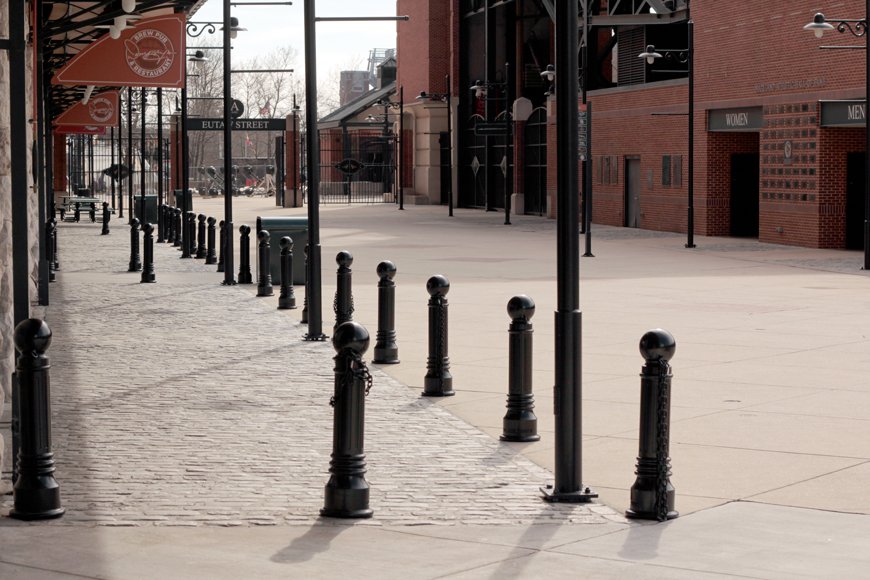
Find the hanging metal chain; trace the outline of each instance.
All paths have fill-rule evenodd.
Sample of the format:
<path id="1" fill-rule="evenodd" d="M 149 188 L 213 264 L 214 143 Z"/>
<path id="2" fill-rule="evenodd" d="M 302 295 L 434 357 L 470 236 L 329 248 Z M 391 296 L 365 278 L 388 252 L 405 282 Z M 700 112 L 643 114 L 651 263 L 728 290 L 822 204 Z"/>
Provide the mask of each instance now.
<path id="1" fill-rule="evenodd" d="M 336 401 L 336 396 L 343 393 L 354 384 L 357 380 L 362 382 L 365 386 L 365 395 L 368 396 L 373 384 L 373 378 L 368 369 L 362 357 L 362 355 L 353 351 L 348 351 L 347 353 L 338 355 L 346 357 L 347 363 L 347 367 L 341 377 L 341 391 L 331 397 L 329 405 L 334 408 Z"/>
<path id="2" fill-rule="evenodd" d="M 669 445 L 669 397 L 670 385 L 669 366 L 666 360 L 659 360 L 659 390 L 656 431 L 657 446 L 656 451 L 656 462 L 657 470 L 655 506 L 658 521 L 666 521 L 669 510 L 668 506 L 667 493 L 670 471 L 668 451 Z"/>

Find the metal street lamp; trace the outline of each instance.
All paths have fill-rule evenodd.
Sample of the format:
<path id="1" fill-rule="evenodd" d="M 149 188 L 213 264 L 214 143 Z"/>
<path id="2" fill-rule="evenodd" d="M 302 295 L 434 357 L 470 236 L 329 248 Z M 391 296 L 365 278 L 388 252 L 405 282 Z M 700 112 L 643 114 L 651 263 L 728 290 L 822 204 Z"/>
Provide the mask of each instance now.
<path id="1" fill-rule="evenodd" d="M 864 177 L 865 203 L 864 226 L 864 255 L 863 270 L 870 270 L 870 120 L 867 120 L 867 101 L 870 96 L 870 47 L 841 47 L 844 48 L 863 48 L 865 52 L 865 160 Z M 835 30 L 840 33 L 848 32 L 857 37 L 866 37 L 868 30 L 868 17 L 870 17 L 870 0 L 866 0 L 865 5 L 865 19 L 828 19 L 821 13 L 816 13 L 811 23 L 802 27 L 813 32 L 816 38 L 821 38 L 826 31 Z M 836 27 L 830 23 L 836 23 Z"/>
<path id="2" fill-rule="evenodd" d="M 645 51 L 639 54 L 638 57 L 646 60 L 647 64 L 651 65 L 659 59 L 672 60 L 687 65 L 688 79 L 688 148 L 689 152 L 687 169 L 688 175 L 687 189 L 688 193 L 688 216 L 686 248 L 696 248 L 693 240 L 694 232 L 694 83 L 693 48 L 694 24 L 690 17 L 687 23 L 688 33 L 688 49 L 682 49 L 656 50 L 655 45 L 648 45 Z"/>
<path id="3" fill-rule="evenodd" d="M 448 215 L 452 218 L 454 214 L 453 189 L 452 146 L 451 100 L 451 79 L 450 74 L 445 75 L 446 87 L 446 92 L 442 93 L 428 93 L 424 91 L 416 98 L 419 100 L 426 100 L 441 101 L 445 103 L 447 116 L 447 134 L 446 143 L 448 167 L 448 182 L 447 186 L 448 202 Z M 400 199 L 400 209 L 403 209 L 403 195 Z M 439 137 L 439 145 L 443 149 L 444 145 Z"/>

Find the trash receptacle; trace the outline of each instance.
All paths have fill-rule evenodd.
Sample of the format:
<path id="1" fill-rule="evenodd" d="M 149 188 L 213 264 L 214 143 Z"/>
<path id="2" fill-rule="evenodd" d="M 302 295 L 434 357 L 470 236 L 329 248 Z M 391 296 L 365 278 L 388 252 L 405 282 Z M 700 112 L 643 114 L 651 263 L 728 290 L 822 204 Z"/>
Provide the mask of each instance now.
<path id="1" fill-rule="evenodd" d="M 175 207 L 181 209 L 185 211 L 193 211 L 192 196 L 191 190 L 187 189 L 187 194 L 185 197 L 183 194 L 183 190 L 177 189 L 173 190 L 175 202 Z M 182 205 L 185 203 L 186 201 L 186 205 Z"/>
<path id="2" fill-rule="evenodd" d="M 266 217 L 258 216 L 256 223 L 256 231 L 267 230 L 270 235 L 270 274 L 274 285 L 280 284 L 280 239 L 285 236 L 289 236 L 293 241 L 293 285 L 305 284 L 306 280 L 304 249 L 308 242 L 308 218 L 303 216 L 270 216 Z M 252 242 L 252 257 L 257 255 L 257 244 Z"/>
<path id="3" fill-rule="evenodd" d="M 133 210 L 134 216 L 138 218 L 142 224 L 146 223 L 157 224 L 157 195 L 145 195 L 145 208 L 144 217 L 141 215 L 142 211 L 142 195 L 138 195 L 134 197 L 134 203 Z"/>

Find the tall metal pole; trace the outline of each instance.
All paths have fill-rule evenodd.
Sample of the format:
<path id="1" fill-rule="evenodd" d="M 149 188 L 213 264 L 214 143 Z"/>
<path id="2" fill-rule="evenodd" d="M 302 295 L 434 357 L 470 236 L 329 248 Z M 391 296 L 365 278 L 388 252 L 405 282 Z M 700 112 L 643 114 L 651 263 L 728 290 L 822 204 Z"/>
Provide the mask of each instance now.
<path id="1" fill-rule="evenodd" d="M 688 162 L 688 212 L 687 239 L 686 248 L 696 248 L 693 240 L 694 234 L 694 53 L 694 31 L 693 33 L 694 24 L 690 17 L 687 24 L 688 30 L 688 140 L 689 157 Z"/>
<path id="2" fill-rule="evenodd" d="M 163 135 L 163 118 L 162 113 L 163 99 L 162 88 L 158 87 L 157 90 L 157 182 L 157 208 L 161 208 L 163 204 L 164 192 L 164 182 Z M 159 231 L 158 236 L 162 242 L 163 233 L 162 220 L 158 220 Z M 163 215 L 158 212 L 158 216 Z"/>
<path id="3" fill-rule="evenodd" d="M 403 169 L 404 161 L 404 118 L 403 109 L 404 97 L 403 86 L 401 86 L 399 90 L 399 127 L 398 150 L 398 171 L 399 191 L 401 191 L 403 187 L 403 181 L 404 173 Z"/>
<path id="4" fill-rule="evenodd" d="M 452 149 L 451 102 L 451 77 L 448 73 L 445 77 L 446 81 L 446 97 L 445 101 L 447 106 L 447 137 L 448 159 L 448 204 L 449 216 L 453 217 L 454 213 L 453 190 Z"/>
<path id="5" fill-rule="evenodd" d="M 127 116 L 128 127 L 127 134 L 128 138 L 127 159 L 129 171 L 128 182 L 128 206 L 129 210 L 128 217 L 128 224 L 131 223 L 134 216 L 133 196 L 134 184 L 133 158 L 132 149 L 132 107 L 133 91 L 132 87 L 128 87 Z"/>
<path id="6" fill-rule="evenodd" d="M 582 66 L 581 99 L 585 106 L 586 124 L 586 132 L 585 136 L 586 150 L 583 160 L 583 221 L 580 231 L 585 235 L 585 251 L 582 257 L 594 257 L 591 248 L 592 185 L 592 104 L 588 102 L 587 93 L 590 74 L 589 69 L 589 6 L 587 2 L 582 19 L 584 43 L 582 49 Z"/>
<path id="7" fill-rule="evenodd" d="M 581 362 L 582 358 L 581 341 L 582 314 L 579 308 L 579 227 L 578 156 L 578 2 L 556 2 L 556 69 L 561 72 L 556 80 L 557 114 L 557 308 L 555 315 L 555 383 L 554 396 L 555 428 L 555 485 L 542 489 L 547 500 L 566 502 L 586 502 L 598 495 L 582 486 L 581 419 L 581 401 L 582 391 Z"/>
<path id="8" fill-rule="evenodd" d="M 141 106 L 140 157 L 141 170 L 140 177 L 140 209 L 139 216 L 140 222 L 144 226 L 148 221 L 145 216 L 145 211 L 146 207 L 145 200 L 146 178 L 145 170 L 146 156 L 146 118 L 147 92 L 144 86 L 141 89 L 140 102 Z"/>
<path id="9" fill-rule="evenodd" d="M 118 124 L 118 152 L 117 161 L 118 203 L 119 210 L 118 217 L 123 219 L 124 197 L 123 178 L 121 172 L 121 168 L 123 164 L 123 124 L 122 103 L 121 99 L 123 94 L 119 90 Z"/>
<path id="10" fill-rule="evenodd" d="M 308 332 L 305 336 L 306 340 L 322 340 L 326 338 L 322 331 L 321 256 L 319 221 L 319 189 L 320 171 L 319 158 L 320 150 L 317 123 L 316 44 L 315 21 L 315 0 L 304 0 L 304 27 L 306 106 L 306 129 L 308 144 L 306 151 L 306 158 L 308 193 L 308 219 L 309 223 L 307 284 L 306 295 L 308 302 Z"/>
<path id="11" fill-rule="evenodd" d="M 291 166 L 293 189 L 293 207 L 298 207 L 302 204 L 297 204 L 297 198 L 299 191 L 298 175 L 299 165 L 299 158 L 297 144 L 299 140 L 298 129 L 299 129 L 298 120 L 298 111 L 295 91 L 292 97 L 292 107 L 293 115 L 292 119 L 293 127 L 293 133 L 292 154 L 293 162 Z"/>
<path id="12" fill-rule="evenodd" d="M 865 186 L 865 209 L 864 232 L 864 270 L 870 270 L 870 122 L 867 118 L 866 112 L 870 109 L 870 36 L 867 35 L 867 23 L 870 22 L 870 0 L 867 0 L 865 4 L 865 35 L 868 44 L 865 50 L 865 145 L 865 166 L 864 170 Z"/>
<path id="13" fill-rule="evenodd" d="M 225 265 L 223 285 L 236 285 L 234 264 L 233 235 L 234 229 L 232 213 L 232 127 L 231 108 L 232 104 L 231 89 L 231 4 L 230 0 L 223 0 L 223 108 L 224 168 L 225 226 L 227 234 L 225 241 Z"/>
<path id="14" fill-rule="evenodd" d="M 513 131 L 513 120 L 509 116 L 512 108 L 513 98 L 513 85 L 510 73 L 510 64 L 506 61 L 505 66 L 505 122 L 507 126 L 505 141 L 505 168 L 504 172 L 505 184 L 505 197 L 504 201 L 505 217 L 504 225 L 511 225 L 510 217 L 513 180 L 512 162 L 510 154 L 514 136 Z"/>
<path id="15" fill-rule="evenodd" d="M 191 209 L 188 205 L 189 193 L 189 138 L 187 128 L 188 117 L 187 80 L 186 66 L 185 68 L 185 83 L 181 90 L 181 159 L 182 179 L 181 184 L 182 188 L 181 201 L 181 207 L 182 215 L 186 216 L 188 211 Z M 182 252 L 181 258 L 191 258 L 190 252 L 189 227 L 182 227 L 180 232 Z M 177 231 L 176 236 L 180 235 Z"/>

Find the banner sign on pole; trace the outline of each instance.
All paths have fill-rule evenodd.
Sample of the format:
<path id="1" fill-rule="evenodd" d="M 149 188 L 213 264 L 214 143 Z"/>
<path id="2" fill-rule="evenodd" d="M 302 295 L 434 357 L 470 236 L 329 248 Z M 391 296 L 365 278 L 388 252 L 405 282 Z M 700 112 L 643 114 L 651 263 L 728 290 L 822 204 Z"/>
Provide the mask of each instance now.
<path id="1" fill-rule="evenodd" d="M 232 131 L 286 131 L 287 123 L 285 118 L 236 118 L 232 120 Z M 224 123 L 223 119 L 217 118 L 188 118 L 186 127 L 188 131 L 222 131 L 224 127 Z"/>
<path id="2" fill-rule="evenodd" d="M 82 126 L 113 127 L 118 125 L 119 93 L 114 90 L 91 96 L 86 105 L 79 100 L 71 106 L 54 120 L 56 125 L 75 125 Z"/>
<path id="3" fill-rule="evenodd" d="M 55 74 L 51 84 L 81 86 L 117 86 L 182 88 L 184 84 L 184 70 L 186 43 L 185 15 L 180 13 L 139 20 L 122 32 L 118 39 L 113 39 L 107 34 L 83 49 Z"/>

